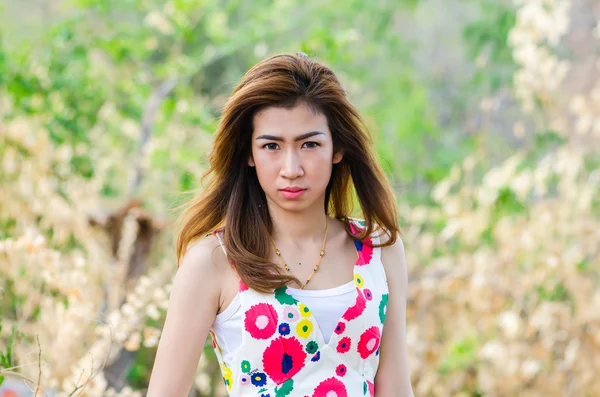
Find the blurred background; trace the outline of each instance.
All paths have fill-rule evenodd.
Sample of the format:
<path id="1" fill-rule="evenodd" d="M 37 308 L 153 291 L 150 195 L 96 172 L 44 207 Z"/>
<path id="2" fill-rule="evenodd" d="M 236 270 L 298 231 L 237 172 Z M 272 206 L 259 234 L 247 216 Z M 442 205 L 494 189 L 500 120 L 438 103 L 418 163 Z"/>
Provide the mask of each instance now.
<path id="1" fill-rule="evenodd" d="M 263 58 L 279 52 L 304 51 L 336 70 L 350 98 L 370 124 L 378 153 L 396 193 L 409 269 L 407 333 L 413 389 L 418 396 L 600 396 L 600 145 L 600 3 L 594 0 L 332 0 L 295 2 L 287 0 L 0 0 L 0 384 L 0 396 L 144 396 L 176 266 L 173 239 L 174 210 L 198 187 L 222 105 L 245 71 Z M 206 347 L 190 396 L 223 396 L 227 393 L 210 344 Z"/>

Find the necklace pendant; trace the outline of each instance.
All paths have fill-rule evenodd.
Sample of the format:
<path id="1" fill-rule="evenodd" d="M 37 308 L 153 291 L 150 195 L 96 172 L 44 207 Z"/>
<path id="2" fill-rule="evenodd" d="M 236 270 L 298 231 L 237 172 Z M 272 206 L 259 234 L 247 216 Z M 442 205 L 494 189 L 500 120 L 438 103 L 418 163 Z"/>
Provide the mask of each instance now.
<path id="1" fill-rule="evenodd" d="M 322 247 L 319 253 L 319 259 L 316 265 L 313 269 L 311 274 L 306 281 L 302 284 L 299 283 L 301 289 L 305 289 L 305 288 L 319 268 L 320 263 L 322 258 L 325 254 L 325 250 L 324 250 L 327 238 L 328 226 L 328 217 L 326 217 L 326 222 L 325 233 Z M 284 267 L 287 272 L 293 273 L 289 267 L 282 256 L 281 251 L 277 247 L 271 237 L 271 241 L 275 250 L 276 255 L 278 256 Z M 298 264 L 300 266 L 303 264 L 299 261 Z"/>

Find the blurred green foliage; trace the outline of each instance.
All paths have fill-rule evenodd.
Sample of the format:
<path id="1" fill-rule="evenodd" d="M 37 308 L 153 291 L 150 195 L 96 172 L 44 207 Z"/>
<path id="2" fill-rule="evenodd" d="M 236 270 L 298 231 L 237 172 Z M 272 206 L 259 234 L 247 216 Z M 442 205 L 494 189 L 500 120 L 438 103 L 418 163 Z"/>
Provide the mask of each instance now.
<path id="1" fill-rule="evenodd" d="M 165 79 L 176 78 L 180 82 L 162 104 L 154 135 L 165 135 L 173 121 L 209 132 L 214 130 L 222 102 L 246 69 L 262 58 L 276 52 L 302 50 L 324 61 L 339 73 L 351 97 L 374 127 L 378 151 L 387 172 L 402 184 L 419 178 L 431 184 L 445 177 L 449 166 L 459 159 L 463 153 L 447 150 L 442 140 L 443 130 L 437 124 L 435 111 L 428 100 L 428 87 L 411 62 L 410 54 L 413 43 L 404 41 L 396 19 L 417 5 L 416 0 L 367 2 L 356 0 L 341 5 L 337 2 L 310 2 L 300 6 L 284 1 L 238 2 L 176 0 L 168 2 L 143 1 L 78 0 L 64 11 L 66 18 L 41 32 L 37 39 L 12 47 L 10 57 L 0 58 L 5 88 L 21 113 L 45 115 L 47 128 L 57 144 L 88 144 L 88 131 L 97 125 L 98 112 L 105 103 L 112 102 L 121 118 L 140 120 L 146 103 L 153 90 Z M 199 160 L 194 148 L 179 154 L 181 188 L 189 187 L 191 174 L 185 163 Z M 83 175 L 93 176 L 94 168 L 86 155 L 74 156 L 72 166 Z M 115 135 L 115 143 L 133 150 L 135 142 L 122 136 L 118 126 L 104 125 L 103 132 Z M 498 35 L 505 34 L 503 26 L 499 33 L 481 32 L 476 48 L 486 42 L 499 43 Z M 157 168 L 164 167 L 174 158 L 158 151 L 151 160 Z M 107 185 L 105 194 L 119 194 L 123 188 Z M 176 113 L 177 103 L 189 102 L 188 111 Z M 473 39 L 479 31 L 471 26 L 466 36 Z M 472 149 L 472 141 L 458 146 L 465 151 Z M 481 26 L 489 26 L 489 21 L 483 21 Z"/>
<path id="2" fill-rule="evenodd" d="M 512 55 L 512 50 L 508 42 L 508 33 L 516 23 L 515 6 L 514 2 L 493 0 L 479 0 L 476 2 L 481 14 L 480 18 L 465 27 L 463 36 L 467 47 L 469 56 L 475 61 L 482 56 L 487 67 L 478 69 L 474 77 L 474 84 L 487 86 L 493 91 L 512 83 L 512 77 L 516 68 Z"/>
<path id="3" fill-rule="evenodd" d="M 429 187 L 447 175 L 451 166 L 476 148 L 477 140 L 460 135 L 448 148 L 447 126 L 439 125 L 437 113 L 429 98 L 429 86 L 412 61 L 411 52 L 415 44 L 403 38 L 399 24 L 401 14 L 411 13 L 419 0 L 386 0 L 367 2 L 361 0 L 308 2 L 300 4 L 284 0 L 231 1 L 211 0 L 74 0 L 63 5 L 60 21 L 47 25 L 40 25 L 39 32 L 21 40 L 6 40 L 9 27 L 0 25 L 0 92 L 14 105 L 7 117 L 35 117 L 41 119 L 54 144 L 73 147 L 72 171 L 87 178 L 94 177 L 95 165 L 91 154 L 95 143 L 90 138 L 90 131 L 99 130 L 122 153 L 135 155 L 138 134 L 124 134 L 123 121 L 133 121 L 139 129 L 149 99 L 166 80 L 176 79 L 175 88 L 165 96 L 152 122 L 153 137 L 169 137 L 175 125 L 191 132 L 175 154 L 165 147 L 154 148 L 149 160 L 151 170 L 159 173 L 168 169 L 179 190 L 185 191 L 196 187 L 198 174 L 195 165 L 204 163 L 205 159 L 199 148 L 200 135 L 209 137 L 215 129 L 224 100 L 246 70 L 261 59 L 273 53 L 303 51 L 323 61 L 338 73 L 352 100 L 363 113 L 373 128 L 378 154 L 395 188 L 418 200 L 428 200 Z M 515 20 L 511 7 L 487 0 L 479 3 L 481 18 L 464 28 L 464 41 L 473 60 L 484 53 L 494 67 L 479 71 L 473 85 L 497 88 L 509 80 L 513 67 L 505 36 Z M 442 372 L 471 365 L 476 341 L 466 340 L 456 344 L 440 368 Z M 141 388 L 148 380 L 152 349 L 141 349 L 127 380 L 133 385 Z M 112 164 L 101 193 L 108 197 L 123 196 L 126 181 L 122 176 L 124 164 Z M 505 189 L 496 201 L 498 214 L 523 211 L 524 207 L 509 189 Z M 554 299 L 561 296 L 560 292 L 540 289 L 539 293 Z M 0 365 L 9 366 L 11 357 L 9 349 L 0 359 Z M 168 202 L 173 198 L 167 187 L 158 193 Z M 109 104 L 115 113 L 106 118 L 99 116 Z M 0 225 L 0 238 L 4 238 L 7 225 Z M 410 183 L 417 187 L 405 189 Z"/>
<path id="4" fill-rule="evenodd" d="M 16 325 L 13 325 L 6 341 L 7 342 L 0 345 L 0 369 L 9 369 L 15 367 L 15 362 L 13 352 L 13 347 L 15 340 L 19 335 Z M 2 331 L 3 327 L 3 313 L 5 295 L 4 291 L 0 289 L 0 309 L 0 335 L 3 335 Z M 3 375 L 0 375 L 0 387 L 5 379 Z"/>

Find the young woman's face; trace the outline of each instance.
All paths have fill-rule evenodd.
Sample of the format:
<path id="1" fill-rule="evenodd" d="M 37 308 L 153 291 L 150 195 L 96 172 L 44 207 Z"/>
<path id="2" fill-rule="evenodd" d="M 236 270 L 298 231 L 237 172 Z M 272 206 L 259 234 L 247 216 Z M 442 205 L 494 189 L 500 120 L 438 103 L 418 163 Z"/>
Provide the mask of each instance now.
<path id="1" fill-rule="evenodd" d="M 275 107 L 267 108 L 255 115 L 253 122 L 252 152 L 247 164 L 255 167 L 259 182 L 267 197 L 268 201 L 284 209 L 298 211 L 316 205 L 322 208 L 326 188 L 330 178 L 333 164 L 342 160 L 341 152 L 334 155 L 332 138 L 325 115 L 313 112 L 305 103 L 301 103 L 290 109 Z"/>

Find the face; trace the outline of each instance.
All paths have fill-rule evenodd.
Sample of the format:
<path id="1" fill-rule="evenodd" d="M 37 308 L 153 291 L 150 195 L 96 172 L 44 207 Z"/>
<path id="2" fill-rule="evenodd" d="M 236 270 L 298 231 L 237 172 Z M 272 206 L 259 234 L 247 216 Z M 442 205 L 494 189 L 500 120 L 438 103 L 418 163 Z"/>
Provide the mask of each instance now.
<path id="1" fill-rule="evenodd" d="M 253 121 L 252 152 L 248 162 L 249 166 L 255 167 L 259 182 L 269 202 L 286 210 L 299 211 L 316 206 L 323 208 L 326 188 L 330 178 L 333 164 L 341 161 L 342 153 L 334 154 L 332 138 L 325 115 L 313 112 L 306 104 L 301 103 L 290 109 L 271 107 L 256 114 Z"/>

